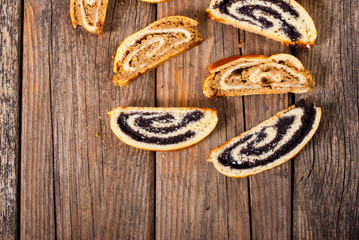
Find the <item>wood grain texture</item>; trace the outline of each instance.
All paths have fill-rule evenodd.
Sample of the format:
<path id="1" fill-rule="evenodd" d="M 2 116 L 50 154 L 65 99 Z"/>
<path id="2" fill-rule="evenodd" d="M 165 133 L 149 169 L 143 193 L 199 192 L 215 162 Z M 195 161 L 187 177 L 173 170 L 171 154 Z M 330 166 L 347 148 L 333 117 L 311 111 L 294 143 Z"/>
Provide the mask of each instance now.
<path id="1" fill-rule="evenodd" d="M 359 33 L 359 5 L 358 1 L 313 1 L 303 0 L 300 1 L 312 16 L 319 32 L 315 47 L 309 51 L 299 50 L 295 53 L 299 58 L 312 72 L 317 84 L 312 93 L 303 96 L 308 100 L 316 102 L 318 106 L 322 107 L 323 115 L 318 131 L 312 140 L 296 159 L 294 175 L 293 239 L 359 239 L 359 142 L 358 95 L 359 97 L 358 72 L 359 57 L 357 53 Z M 296 96 L 296 100 L 302 97 Z"/>
<path id="2" fill-rule="evenodd" d="M 21 148 L 21 218 L 21 239 L 55 239 L 55 228 L 53 184 L 53 152 L 52 129 L 52 117 L 50 87 L 51 82 L 50 69 L 51 47 L 49 39 L 51 39 L 51 2 L 45 1 L 26 0 L 24 5 L 23 64 L 22 108 L 21 137 L 22 141 Z"/>
<path id="3" fill-rule="evenodd" d="M 291 239 L 291 181 L 292 177 L 291 170 L 292 163 L 288 162 L 271 170 L 249 177 L 250 188 L 252 239 Z M 288 107 L 290 104 L 289 94 L 276 94 L 272 95 L 244 96 L 246 130 L 248 130 L 274 115 L 278 112 Z M 244 35 L 244 42 L 242 50 L 243 54 L 262 54 L 268 56 L 278 53 L 290 53 L 291 49 L 280 43 L 252 33 L 241 31 L 241 36 Z"/>
<path id="4" fill-rule="evenodd" d="M 212 148 L 216 147 L 243 131 L 243 115 L 241 98 L 221 98 L 216 100 L 205 98 L 202 92 L 202 85 L 209 72 L 207 68 L 209 64 L 219 59 L 239 53 L 238 45 L 239 41 L 237 29 L 210 21 L 204 12 L 208 2 L 197 0 L 195 1 L 171 1 L 165 4 L 158 5 L 157 17 L 160 18 L 172 15 L 184 15 L 199 21 L 199 27 L 202 37 L 206 39 L 201 45 L 161 65 L 157 70 L 157 106 L 183 106 L 210 107 L 218 110 L 219 118 L 218 126 L 205 140 L 190 148 L 179 152 L 161 153 L 156 153 L 156 239 L 250 239 L 248 195 L 247 179 L 229 179 L 217 172 L 211 163 L 205 162 Z"/>
<path id="5" fill-rule="evenodd" d="M 0 89 L 0 239 L 14 239 L 19 236 L 18 231 L 19 227 L 17 222 L 18 216 L 17 198 L 18 192 L 17 188 L 18 184 L 18 173 L 20 129 L 19 124 L 20 78 L 21 40 L 21 3 L 17 1 L 2 1 L 0 5 L 0 14 L 3 18 L 0 24 Z"/>
<path id="6" fill-rule="evenodd" d="M 151 239 L 154 235 L 154 153 L 138 150 L 124 144 L 112 133 L 107 112 L 118 106 L 154 106 L 155 95 L 154 91 L 155 81 L 153 72 L 137 80 L 132 84 L 123 88 L 115 87 L 112 82 L 113 72 L 113 61 L 112 57 L 121 41 L 130 34 L 146 26 L 155 19 L 155 6 L 135 0 L 126 1 L 124 5 L 114 1 L 109 3 L 103 38 L 90 34 L 80 27 L 76 29 L 72 28 L 68 12 L 68 2 L 59 0 L 53 3 L 51 76 L 52 80 L 52 101 L 54 129 L 54 157 L 57 233 L 57 239 Z"/>
<path id="7" fill-rule="evenodd" d="M 233 27 L 210 21 L 204 13 L 210 1 L 171 1 L 157 5 L 135 0 L 110 0 L 103 38 L 93 35 L 80 28 L 73 29 L 69 14 L 69 1 L 54 0 L 50 1 L 38 0 L 12 1 L 2 0 L 0 4 L 1 21 L 0 76 L 0 239 L 259 239 L 359 239 L 359 84 L 358 69 L 359 3 L 353 0 L 299 1 L 313 18 L 318 30 L 318 39 L 313 49 L 291 48 L 261 36 L 241 31 Z M 312 141 L 291 161 L 273 169 L 245 179 L 232 179 L 218 173 L 211 163 L 205 162 L 211 149 L 253 127 L 301 98 L 316 102 L 323 110 L 322 122 Z M 108 111 L 118 106 L 179 106 L 210 107 L 218 110 L 219 123 L 217 127 L 205 140 L 186 150 L 166 153 L 154 153 L 135 149 L 124 144 L 111 132 Z M 295 54 L 313 75 L 317 83 L 312 93 L 252 96 L 209 99 L 202 94 L 202 85 L 208 73 L 207 65 L 215 61 L 238 53 L 270 55 L 283 52 Z M 113 55 L 122 40 L 155 20 L 169 15 L 183 15 L 199 20 L 204 43 L 152 70 L 124 88 L 115 87 L 112 82 Z M 238 49 L 239 40 L 244 41 Z"/>
<path id="8" fill-rule="evenodd" d="M 102 207 L 102 211 L 104 215 L 105 225 L 102 231 L 104 238 L 113 239 L 154 239 L 155 208 L 154 195 L 155 170 L 154 153 L 146 151 L 135 149 L 121 142 L 110 129 L 110 119 L 106 112 L 118 106 L 155 106 L 155 72 L 152 71 L 139 78 L 129 85 L 123 88 L 115 87 L 112 82 L 113 72 L 113 60 L 111 56 L 115 54 L 117 48 L 124 39 L 129 35 L 145 27 L 156 19 L 156 11 L 155 6 L 141 1 L 132 0 L 126 1 L 124 7 L 117 1 L 113 16 L 109 39 L 109 51 L 105 59 L 110 59 L 110 75 L 105 70 L 103 78 L 100 75 L 100 107 L 102 110 L 101 115 L 103 120 L 101 125 L 102 133 L 104 176 L 105 196 L 107 200 Z"/>

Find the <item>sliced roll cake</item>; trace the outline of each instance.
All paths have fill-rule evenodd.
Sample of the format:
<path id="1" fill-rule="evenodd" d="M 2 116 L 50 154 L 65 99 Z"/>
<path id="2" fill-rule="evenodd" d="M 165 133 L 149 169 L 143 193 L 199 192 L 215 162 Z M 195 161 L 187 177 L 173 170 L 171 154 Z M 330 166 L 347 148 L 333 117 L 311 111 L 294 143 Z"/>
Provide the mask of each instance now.
<path id="1" fill-rule="evenodd" d="M 94 34 L 101 36 L 103 32 L 104 25 L 106 14 L 107 7 L 108 3 L 108 0 L 71 0 L 70 5 L 70 11 L 71 19 L 72 23 L 75 28 L 79 25 L 81 25 L 88 31 Z"/>
<path id="2" fill-rule="evenodd" d="M 231 25 L 252 32 L 256 33 L 286 44 L 297 45 L 309 48 L 314 45 L 317 35 L 316 28 L 312 19 L 303 7 L 294 0 L 211 0 L 210 6 L 207 10 L 211 19 L 223 23 Z"/>
<path id="3" fill-rule="evenodd" d="M 203 108 L 160 108 L 122 107 L 118 107 L 108 113 L 111 118 L 111 127 L 116 136 L 126 144 L 141 149 L 155 151 L 166 151 L 183 149 L 193 145 L 199 142 L 209 135 L 216 126 L 218 119 L 216 110 Z"/>
<path id="4" fill-rule="evenodd" d="M 221 146 L 211 151 L 208 161 L 212 162 L 217 170 L 226 176 L 238 178 L 245 177 L 262 172 L 277 166 L 293 158 L 309 141 L 317 130 L 321 117 L 321 108 L 317 107 L 313 104 L 312 106 L 307 106 L 303 100 L 287 109 L 280 112 L 276 115 L 248 131 L 232 139 Z"/>
<path id="5" fill-rule="evenodd" d="M 114 72 L 117 73 L 113 78 L 114 84 L 118 86 L 125 86 L 141 75 L 156 67 L 162 63 L 201 43 L 203 40 L 197 28 L 198 24 L 195 20 L 181 16 L 173 16 L 164 18 L 153 23 L 136 33 L 126 38 L 119 47 L 116 53 L 114 63 Z"/>
<path id="6" fill-rule="evenodd" d="M 305 69 L 300 61 L 292 55 L 286 54 L 277 54 L 270 57 L 266 57 L 262 55 L 233 56 L 216 62 L 209 66 L 210 74 L 206 79 L 203 86 L 203 91 L 206 97 L 229 96 L 249 95 L 258 94 L 264 94 L 285 93 L 289 92 L 296 93 L 303 93 L 311 90 L 315 83 L 309 71 Z"/>

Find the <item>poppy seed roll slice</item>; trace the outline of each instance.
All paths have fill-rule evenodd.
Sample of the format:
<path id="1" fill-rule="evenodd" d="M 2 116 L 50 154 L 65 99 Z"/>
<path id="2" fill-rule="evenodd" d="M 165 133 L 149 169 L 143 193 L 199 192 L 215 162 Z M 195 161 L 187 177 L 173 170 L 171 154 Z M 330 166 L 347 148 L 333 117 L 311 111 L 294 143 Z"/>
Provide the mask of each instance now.
<path id="1" fill-rule="evenodd" d="M 111 119 L 111 127 L 116 136 L 125 143 L 134 147 L 146 150 L 159 151 L 179 150 L 193 145 L 202 140 L 212 132 L 216 125 L 218 120 L 216 110 L 204 108 L 157 108 L 151 107 L 147 108 L 137 107 L 119 107 L 109 112 Z"/>
<path id="2" fill-rule="evenodd" d="M 321 117 L 321 108 L 317 107 L 313 104 L 312 106 L 307 106 L 303 100 L 294 105 L 278 113 L 273 117 L 260 124 L 248 131 L 243 133 L 211 151 L 208 161 L 212 162 L 217 170 L 226 176 L 238 178 L 245 177 L 262 172 L 277 166 L 293 158 L 310 140 L 318 128 Z"/>

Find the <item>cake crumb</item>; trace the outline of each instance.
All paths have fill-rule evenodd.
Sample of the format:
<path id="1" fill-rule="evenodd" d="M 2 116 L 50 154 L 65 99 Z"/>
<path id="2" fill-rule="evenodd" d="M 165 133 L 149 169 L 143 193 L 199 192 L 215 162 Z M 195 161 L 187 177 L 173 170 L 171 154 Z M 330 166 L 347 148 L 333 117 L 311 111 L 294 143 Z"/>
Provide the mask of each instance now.
<path id="1" fill-rule="evenodd" d="M 240 40 L 239 44 L 238 45 L 239 48 L 242 48 L 244 44 L 244 40 Z"/>
<path id="2" fill-rule="evenodd" d="M 95 136 L 98 138 L 101 137 L 101 133 L 97 132 Z"/>

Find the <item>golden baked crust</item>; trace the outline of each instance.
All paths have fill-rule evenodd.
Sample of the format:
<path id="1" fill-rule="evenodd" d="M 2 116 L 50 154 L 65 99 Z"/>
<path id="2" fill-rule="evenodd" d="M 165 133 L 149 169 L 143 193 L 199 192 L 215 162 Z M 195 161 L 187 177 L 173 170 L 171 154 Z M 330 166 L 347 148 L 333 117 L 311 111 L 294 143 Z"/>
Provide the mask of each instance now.
<path id="1" fill-rule="evenodd" d="M 315 25 L 312 19 L 306 10 L 297 2 L 293 0 L 285 1 L 296 9 L 299 13 L 303 15 L 308 25 L 307 27 L 308 35 L 311 36 L 309 41 L 305 41 L 301 40 L 295 42 L 291 41 L 286 38 L 278 36 L 278 34 L 272 33 L 268 31 L 260 31 L 254 27 L 247 25 L 242 24 L 238 21 L 232 20 L 227 17 L 223 16 L 218 10 L 212 7 L 220 0 L 211 0 L 210 7 L 206 10 L 208 13 L 208 17 L 212 20 L 236 27 L 247 31 L 262 35 L 266 37 L 280 42 L 284 44 L 291 45 L 297 45 L 301 47 L 310 48 L 314 46 L 317 37 L 317 33 Z"/>
<path id="2" fill-rule="evenodd" d="M 143 29 L 127 37 L 120 45 L 117 50 L 114 61 L 114 72 L 118 74 L 113 77 L 113 81 L 116 86 L 120 86 L 122 87 L 127 85 L 140 76 L 155 68 L 164 62 L 198 45 L 203 41 L 198 30 L 198 22 L 192 19 L 182 16 L 171 16 L 155 21 Z M 128 49 L 135 48 L 137 43 L 141 39 L 148 36 L 157 36 L 150 33 L 156 31 L 164 31 L 168 29 L 175 31 L 191 31 L 191 39 L 186 44 L 182 44 L 182 47 L 174 48 L 175 44 L 168 48 L 166 52 L 153 60 L 146 63 L 146 67 L 136 68 L 132 71 L 124 68 L 125 64 L 123 63 L 125 57 L 133 53 Z M 178 27 L 166 28 L 160 28 L 170 24 L 174 24 Z M 156 39 L 164 42 L 164 44 L 167 44 L 166 39 Z M 142 57 L 140 56 L 134 55 L 131 59 Z M 155 47 L 159 44 L 156 42 L 157 45 L 152 45 Z M 170 34 L 170 32 L 166 32 L 165 34 Z M 151 55 L 152 58 L 156 52 Z M 155 50 L 162 49 L 164 48 L 159 48 Z"/>
<path id="3" fill-rule="evenodd" d="M 254 54 L 241 56 L 235 55 L 218 61 L 208 66 L 210 72 L 203 85 L 203 92 L 206 97 L 213 98 L 219 96 L 237 96 L 259 94 L 275 94 L 291 92 L 294 93 L 303 93 L 311 90 L 311 88 L 316 84 L 308 70 L 305 69 L 300 61 L 292 55 L 286 54 L 276 54 L 269 57 Z M 254 68 L 261 65 L 266 66 L 272 66 L 268 69 L 273 68 L 272 65 L 274 64 L 284 68 L 292 68 L 296 70 L 298 75 L 303 83 L 299 84 L 297 82 L 289 83 L 291 82 L 275 83 L 280 87 L 268 87 L 270 83 L 262 86 L 259 84 L 253 84 L 253 88 L 248 84 L 242 88 L 237 87 L 237 90 L 225 90 L 221 89 L 221 85 L 217 86 L 214 84 L 219 80 L 216 80 L 216 75 L 227 69 L 230 71 L 238 65 L 237 69 L 246 69 L 240 65 L 246 65 L 246 61 L 252 64 L 252 66 L 246 66 Z"/>
<path id="4" fill-rule="evenodd" d="M 72 23 L 75 29 L 79 25 L 83 26 L 85 30 L 97 35 L 102 36 L 108 2 L 108 0 L 70 0 L 70 14 Z"/>
<path id="5" fill-rule="evenodd" d="M 210 72 L 214 71 L 218 68 L 222 66 L 227 64 L 228 63 L 235 61 L 241 58 L 247 58 L 245 59 L 254 58 L 267 58 L 263 55 L 255 54 L 251 54 L 247 55 L 234 55 L 217 61 L 209 65 L 208 68 L 210 71 Z"/>

